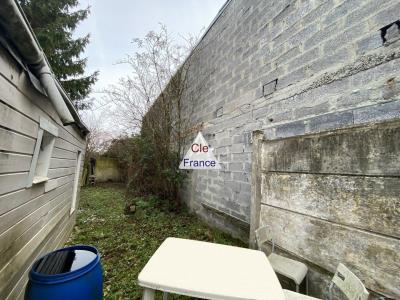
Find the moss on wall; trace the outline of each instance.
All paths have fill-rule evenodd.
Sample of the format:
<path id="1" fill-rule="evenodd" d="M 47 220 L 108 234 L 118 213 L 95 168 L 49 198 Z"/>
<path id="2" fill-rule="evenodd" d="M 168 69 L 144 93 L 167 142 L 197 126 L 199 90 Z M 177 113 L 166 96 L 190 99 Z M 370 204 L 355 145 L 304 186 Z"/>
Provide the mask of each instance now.
<path id="1" fill-rule="evenodd" d="M 113 158 L 105 157 L 98 157 L 96 160 L 95 174 L 97 183 L 98 182 L 104 182 L 108 181 L 119 182 L 123 181 L 122 178 L 120 168 L 117 160 Z"/>

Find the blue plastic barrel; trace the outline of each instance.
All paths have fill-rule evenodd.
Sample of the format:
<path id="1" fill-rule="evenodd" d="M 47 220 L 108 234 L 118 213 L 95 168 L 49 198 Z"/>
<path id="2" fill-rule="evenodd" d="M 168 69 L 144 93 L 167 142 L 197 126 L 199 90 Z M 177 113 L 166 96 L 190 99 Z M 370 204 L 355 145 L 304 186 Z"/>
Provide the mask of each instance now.
<path id="1" fill-rule="evenodd" d="M 103 298 L 103 287 L 102 270 L 99 253 L 95 247 L 83 245 L 78 245 L 57 250 L 46 255 L 37 260 L 33 265 L 29 274 L 29 281 L 25 293 L 25 299 L 32 300 L 68 300 L 72 299 L 77 300 L 99 300 Z"/>

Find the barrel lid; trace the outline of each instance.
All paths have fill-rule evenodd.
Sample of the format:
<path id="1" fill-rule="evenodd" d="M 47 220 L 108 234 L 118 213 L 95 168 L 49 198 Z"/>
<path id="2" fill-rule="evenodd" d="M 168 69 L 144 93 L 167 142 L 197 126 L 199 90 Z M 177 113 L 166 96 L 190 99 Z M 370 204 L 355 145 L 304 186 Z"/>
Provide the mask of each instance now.
<path id="1" fill-rule="evenodd" d="M 68 247 L 63 249 L 52 252 L 39 259 L 33 266 L 33 270 L 36 274 L 45 275 L 54 275 L 66 273 L 75 271 L 85 267 L 95 260 L 97 258 L 97 254 L 91 248 L 85 247 Z"/>

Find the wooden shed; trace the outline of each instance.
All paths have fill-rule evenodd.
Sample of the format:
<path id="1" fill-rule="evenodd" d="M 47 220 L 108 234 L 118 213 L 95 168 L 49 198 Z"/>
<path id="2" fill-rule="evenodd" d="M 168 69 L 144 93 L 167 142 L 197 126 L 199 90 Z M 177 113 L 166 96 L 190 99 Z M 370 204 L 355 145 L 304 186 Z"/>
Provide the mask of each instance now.
<path id="1" fill-rule="evenodd" d="M 79 196 L 80 178 L 85 150 L 87 129 L 80 119 L 74 107 L 55 77 L 20 7 L 12 0 L 4 0 L 0 7 L 0 299 L 18 299 L 23 298 L 28 272 L 31 265 L 37 258 L 45 253 L 62 246 L 73 228 Z"/>

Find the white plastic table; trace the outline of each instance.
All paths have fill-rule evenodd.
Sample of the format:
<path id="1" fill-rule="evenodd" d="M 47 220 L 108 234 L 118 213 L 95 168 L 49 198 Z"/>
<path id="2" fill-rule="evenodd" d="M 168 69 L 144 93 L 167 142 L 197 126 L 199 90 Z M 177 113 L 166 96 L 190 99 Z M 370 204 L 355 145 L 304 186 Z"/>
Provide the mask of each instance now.
<path id="1" fill-rule="evenodd" d="M 156 251 L 138 276 L 139 285 L 144 287 L 143 300 L 154 299 L 155 290 L 195 297 L 209 299 L 252 299 L 275 300 L 284 300 L 284 294 L 281 286 L 265 254 L 260 251 L 242 248 L 198 241 L 174 238 L 167 238 Z"/>

